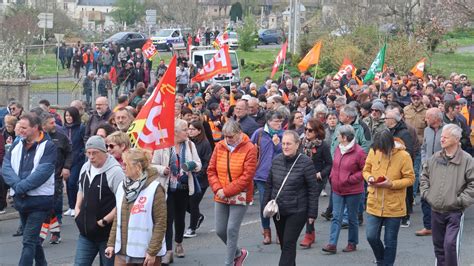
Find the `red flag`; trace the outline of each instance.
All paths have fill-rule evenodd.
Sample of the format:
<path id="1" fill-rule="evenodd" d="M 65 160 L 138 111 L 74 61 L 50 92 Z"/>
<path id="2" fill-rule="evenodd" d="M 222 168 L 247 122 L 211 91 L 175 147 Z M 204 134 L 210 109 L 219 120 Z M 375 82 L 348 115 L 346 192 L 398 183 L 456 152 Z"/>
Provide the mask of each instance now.
<path id="1" fill-rule="evenodd" d="M 144 149 L 155 150 L 170 147 L 174 145 L 174 111 L 176 79 L 176 55 L 174 55 L 167 70 L 162 78 L 128 130 L 128 133 L 131 139 L 133 145 Z"/>
<path id="2" fill-rule="evenodd" d="M 225 31 L 222 35 L 218 36 L 217 37 L 213 43 L 213 45 L 216 49 L 220 49 L 223 45 L 228 43 L 229 36 L 227 31 Z"/>
<path id="3" fill-rule="evenodd" d="M 355 67 L 351 61 L 348 58 L 344 58 L 340 68 L 338 72 L 335 74 L 334 79 L 336 79 L 338 80 L 348 73 L 352 73 L 352 77 L 355 77 L 356 68 Z"/>
<path id="4" fill-rule="evenodd" d="M 148 39 L 142 47 L 142 51 L 144 52 L 146 58 L 151 60 L 151 58 L 155 56 L 158 52 L 156 49 L 156 48 L 151 39 Z"/>
<path id="5" fill-rule="evenodd" d="M 232 73 L 232 69 L 230 59 L 229 53 L 229 49 L 227 45 L 224 45 L 214 56 L 199 72 L 194 78 L 192 78 L 191 82 L 199 82 L 213 78 L 215 75 Z"/>
<path id="6" fill-rule="evenodd" d="M 280 51 L 275 60 L 270 78 L 274 78 L 273 77 L 277 71 L 280 65 L 281 61 L 285 59 L 286 57 L 286 52 L 288 44 L 288 42 L 285 42 L 282 46 L 281 50 Z"/>

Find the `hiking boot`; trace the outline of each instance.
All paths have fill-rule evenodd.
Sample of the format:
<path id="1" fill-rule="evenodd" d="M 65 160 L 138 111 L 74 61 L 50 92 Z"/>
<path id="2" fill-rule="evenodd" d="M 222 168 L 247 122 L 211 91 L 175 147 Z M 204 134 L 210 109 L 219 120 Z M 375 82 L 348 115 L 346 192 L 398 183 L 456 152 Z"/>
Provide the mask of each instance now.
<path id="1" fill-rule="evenodd" d="M 337 253 L 337 249 L 336 245 L 331 244 L 327 244 L 326 246 L 322 248 L 322 251 L 325 252 L 325 253 L 330 255 L 335 254 Z"/>
<path id="2" fill-rule="evenodd" d="M 271 242 L 271 229 L 264 229 L 263 234 L 264 238 L 263 243 L 264 245 L 268 245 L 271 244 L 272 240 Z"/>
<path id="3" fill-rule="evenodd" d="M 314 231 L 311 233 L 306 233 L 303 240 L 300 242 L 300 246 L 305 249 L 311 248 L 311 246 L 315 241 L 315 233 Z"/>
<path id="4" fill-rule="evenodd" d="M 349 244 L 346 246 L 347 247 L 343 249 L 343 252 L 352 252 L 357 250 L 356 245 L 351 243 L 347 243 Z"/>

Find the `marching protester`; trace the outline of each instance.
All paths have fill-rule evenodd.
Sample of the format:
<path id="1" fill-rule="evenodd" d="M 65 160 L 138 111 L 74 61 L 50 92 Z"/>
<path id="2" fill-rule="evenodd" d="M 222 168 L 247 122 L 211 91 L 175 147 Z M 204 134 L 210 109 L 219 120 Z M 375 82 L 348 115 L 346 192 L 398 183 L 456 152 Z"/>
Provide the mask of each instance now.
<path id="1" fill-rule="evenodd" d="M 461 149 L 461 140 L 463 135 L 461 127 L 454 124 L 448 124 L 443 127 L 441 134 L 441 146 L 442 150 L 438 151 L 424 164 L 420 183 L 421 197 L 428 202 L 432 209 L 431 216 L 431 225 L 433 245 L 436 258 L 436 264 L 440 266 L 448 265 L 452 266 L 460 265 L 460 242 L 463 230 L 464 218 L 464 210 L 474 203 L 474 164 L 472 156 Z"/>
<path id="2" fill-rule="evenodd" d="M 161 265 L 161 258 L 166 252 L 166 247 L 163 242 L 166 230 L 166 203 L 164 190 L 157 179 L 158 174 L 156 169 L 151 166 L 151 152 L 135 148 L 126 151 L 123 155 L 124 159 L 125 179 L 121 181 L 116 194 L 117 212 L 116 217 L 113 222 L 105 252 L 105 256 L 111 260 L 115 253 L 114 265 Z"/>
<path id="3" fill-rule="evenodd" d="M 253 202 L 253 178 L 255 174 L 257 159 L 257 152 L 255 147 L 251 142 L 247 135 L 244 134 L 239 124 L 233 120 L 229 120 L 223 127 L 222 132 L 225 139 L 217 143 L 208 166 L 208 174 L 209 184 L 214 194 L 216 223 L 216 233 L 226 246 L 224 261 L 225 265 L 243 265 L 249 254 L 247 249 L 238 247 L 239 232 L 243 218 L 248 208 L 249 203 Z"/>
<path id="4" fill-rule="evenodd" d="M 406 194 L 406 188 L 414 184 L 415 179 L 412 161 L 410 156 L 401 140 L 394 138 L 391 132 L 385 130 L 374 135 L 373 143 L 366 160 L 363 175 L 368 185 L 367 212 L 366 235 L 375 257 L 375 263 L 378 265 L 394 265 L 396 257 L 398 238 L 398 233 L 402 219 L 407 214 L 407 210 L 405 202 Z M 381 241 L 380 234 L 383 226 L 385 227 L 384 234 L 384 242 Z"/>
<path id="5" fill-rule="evenodd" d="M 270 200 L 275 200 L 278 205 L 278 212 L 273 218 L 280 243 L 281 253 L 279 263 L 280 266 L 289 265 L 296 265 L 296 243 L 303 228 L 306 223 L 313 224 L 317 216 L 318 196 L 316 173 L 313 163 L 309 157 L 299 152 L 300 139 L 298 134 L 292 130 L 283 132 L 282 143 L 282 154 L 277 155 L 273 161 L 266 185 L 264 199 L 265 207 Z"/>

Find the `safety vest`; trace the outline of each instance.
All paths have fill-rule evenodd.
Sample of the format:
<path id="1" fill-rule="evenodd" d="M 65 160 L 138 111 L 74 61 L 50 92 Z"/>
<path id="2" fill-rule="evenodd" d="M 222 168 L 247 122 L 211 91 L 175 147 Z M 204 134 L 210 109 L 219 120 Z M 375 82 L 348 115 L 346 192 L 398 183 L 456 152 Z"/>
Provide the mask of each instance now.
<path id="1" fill-rule="evenodd" d="M 83 62 L 86 66 L 87 63 L 93 63 L 94 59 L 94 55 L 92 53 L 88 55 L 87 53 L 84 53 L 82 57 L 83 61 Z"/>
<path id="2" fill-rule="evenodd" d="M 144 189 L 140 193 L 136 199 L 131 209 L 128 223 L 128 227 L 126 249 L 126 255 L 131 257 L 140 258 L 145 258 L 146 254 L 153 232 L 153 220 L 152 213 L 154 197 L 156 190 L 159 186 L 160 183 L 156 180 L 154 180 Z M 121 208 L 124 197 L 123 180 L 119 186 L 116 194 L 117 210 L 117 222 L 115 246 L 115 253 L 118 254 L 121 248 Z M 163 239 L 162 247 L 156 256 L 164 256 L 166 252 L 166 248 L 165 239 Z"/>
<path id="3" fill-rule="evenodd" d="M 222 131 L 218 127 L 214 125 L 214 121 L 208 118 L 208 122 L 210 126 L 212 133 L 213 138 L 215 142 L 222 140 Z"/>

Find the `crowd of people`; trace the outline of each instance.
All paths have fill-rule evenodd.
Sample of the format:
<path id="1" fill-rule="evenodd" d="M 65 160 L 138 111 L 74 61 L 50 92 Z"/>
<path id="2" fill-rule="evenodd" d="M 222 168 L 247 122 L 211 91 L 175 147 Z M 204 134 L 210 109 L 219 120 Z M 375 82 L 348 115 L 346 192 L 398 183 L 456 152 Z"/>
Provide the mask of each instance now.
<path id="1" fill-rule="evenodd" d="M 472 86 L 466 76 L 453 73 L 448 79 L 441 76 L 416 77 L 411 73 L 398 75 L 390 67 L 379 80 L 362 84 L 366 70 L 361 68 L 353 78 L 350 72 L 338 80 L 330 76 L 317 81 L 308 71 L 294 78 L 286 69 L 278 80 L 267 79 L 260 87 L 249 77 L 229 88 L 211 84 L 201 89 L 186 78 L 175 97 L 175 142 L 173 147 L 152 151 L 132 147 L 126 132 L 150 95 L 148 80 L 136 79 L 128 84 L 124 94 L 117 95 L 108 84 L 104 94 L 99 85 L 99 93 L 91 109 L 91 87 L 84 82 L 86 101 L 74 100 L 61 115 L 44 99 L 33 110 L 25 110 L 19 102 L 12 101 L 0 113 L 3 130 L 0 136 L 0 160 L 3 164 L 0 191 L 0 212 L 4 214 L 9 200 L 20 214 L 21 222 L 15 236 L 24 236 L 20 265 L 45 264 L 46 258 L 42 246 L 50 233 L 50 244 L 61 243 L 61 224 L 64 216 L 74 216 L 78 231 L 75 265 L 91 265 L 98 254 L 102 265 L 167 265 L 186 255 L 183 239 L 195 237 L 205 218 L 199 207 L 208 188 L 214 194 L 216 233 L 225 246 L 220 265 L 243 265 L 250 252 L 239 244 L 239 229 L 248 209 L 259 203 L 263 245 L 278 243 L 281 248 L 279 265 L 296 265 L 297 240 L 305 226 L 305 234 L 299 246 L 309 249 L 315 241 L 318 215 L 331 222 L 328 241 L 321 251 L 327 254 L 337 254 L 340 230 L 348 228 L 348 242 L 342 252 L 356 252 L 360 242 L 359 227 L 365 223 L 366 235 L 377 265 L 395 264 L 399 229 L 410 225 L 415 199 L 420 196 L 424 222 L 416 236 L 432 236 L 437 265 L 458 265 L 460 245 L 457 241 L 462 232 L 463 213 L 474 201 L 474 179 L 472 153 Z M 81 54 L 86 73 L 101 73 L 104 80 L 115 66 L 102 63 L 95 66 L 89 59 L 96 58 L 94 47 Z M 133 68 L 150 67 L 137 50 L 135 54 L 119 49 L 117 67 Z M 265 214 L 264 207 L 274 199 L 280 211 L 272 217 Z M 327 188 L 330 196 L 329 206 L 319 206 L 319 198 Z M 165 73 L 166 65 L 162 61 L 156 69 L 157 81 Z M 68 209 L 63 213 L 63 187 L 65 183 Z M 276 234 L 271 232 L 271 219 L 276 227 Z M 190 222 L 186 223 L 186 212 L 190 213 Z M 110 52 L 106 48 L 100 57 Z M 381 241 L 382 226 L 385 234 Z"/>

